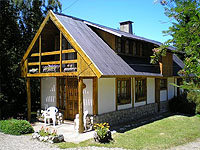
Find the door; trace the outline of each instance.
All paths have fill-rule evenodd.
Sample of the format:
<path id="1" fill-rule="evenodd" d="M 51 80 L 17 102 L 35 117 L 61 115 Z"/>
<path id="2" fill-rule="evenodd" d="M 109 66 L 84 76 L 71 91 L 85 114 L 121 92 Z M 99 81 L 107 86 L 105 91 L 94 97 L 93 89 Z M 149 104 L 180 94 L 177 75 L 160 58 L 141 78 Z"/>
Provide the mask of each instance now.
<path id="1" fill-rule="evenodd" d="M 67 105 L 66 103 L 67 109 L 66 107 L 67 111 L 67 119 L 71 120 L 75 119 L 75 115 L 78 114 L 78 80 L 75 78 L 67 78 L 66 86 L 67 86 L 66 92 L 67 102 L 66 101 Z"/>

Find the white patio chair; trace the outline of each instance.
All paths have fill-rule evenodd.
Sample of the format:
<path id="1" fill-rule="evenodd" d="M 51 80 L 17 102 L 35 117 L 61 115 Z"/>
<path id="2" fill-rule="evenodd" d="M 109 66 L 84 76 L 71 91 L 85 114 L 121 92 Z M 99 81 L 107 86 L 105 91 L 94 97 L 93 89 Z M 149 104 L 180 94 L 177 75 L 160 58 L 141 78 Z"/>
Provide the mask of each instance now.
<path id="1" fill-rule="evenodd" d="M 74 128 L 77 132 L 79 128 L 79 114 L 76 114 L 74 121 Z M 85 112 L 84 110 L 83 118 L 84 128 L 87 129 L 86 126 L 86 118 L 88 114 L 88 110 L 86 110 Z"/>
<path id="2" fill-rule="evenodd" d="M 49 107 L 47 110 L 43 111 L 44 121 L 44 122 L 46 126 L 46 121 L 48 118 L 48 124 L 50 124 L 50 120 L 51 118 L 53 122 L 53 126 L 55 126 L 56 122 L 56 114 L 58 111 L 59 110 L 55 107 Z"/>

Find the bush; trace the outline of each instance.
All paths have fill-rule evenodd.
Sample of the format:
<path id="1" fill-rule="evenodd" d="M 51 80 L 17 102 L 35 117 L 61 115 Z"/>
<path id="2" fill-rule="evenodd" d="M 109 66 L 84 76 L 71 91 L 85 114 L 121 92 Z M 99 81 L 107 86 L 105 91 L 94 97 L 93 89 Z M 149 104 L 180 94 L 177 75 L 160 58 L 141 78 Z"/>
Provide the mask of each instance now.
<path id="1" fill-rule="evenodd" d="M 169 105 L 170 111 L 175 112 L 183 113 L 187 114 L 191 114 L 193 115 L 195 114 L 195 110 L 196 106 L 195 103 L 191 102 L 190 103 L 187 99 L 187 95 L 185 94 L 180 95 L 179 97 L 175 97 L 169 101 Z"/>
<path id="2" fill-rule="evenodd" d="M 11 119 L 9 120 L 4 120 L 0 121 L 0 131 L 7 134 L 18 135 L 32 133 L 34 132 L 34 130 L 30 123 L 28 121 L 24 120 L 21 120 Z"/>

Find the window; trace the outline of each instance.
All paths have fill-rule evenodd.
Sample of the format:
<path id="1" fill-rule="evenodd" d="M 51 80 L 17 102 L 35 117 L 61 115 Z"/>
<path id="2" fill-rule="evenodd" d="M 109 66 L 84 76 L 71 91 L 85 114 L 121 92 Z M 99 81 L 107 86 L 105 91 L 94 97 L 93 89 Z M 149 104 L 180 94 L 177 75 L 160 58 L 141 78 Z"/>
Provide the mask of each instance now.
<path id="1" fill-rule="evenodd" d="M 161 79 L 160 82 L 160 90 L 166 90 L 167 88 L 167 79 Z"/>
<path id="2" fill-rule="evenodd" d="M 117 102 L 119 105 L 122 104 L 127 104 L 131 103 L 131 78 L 121 78 L 117 79 Z"/>
<path id="3" fill-rule="evenodd" d="M 116 42 L 117 42 L 116 46 L 117 48 L 117 52 L 120 53 L 121 51 L 121 39 L 119 38 L 118 37 Z"/>
<path id="4" fill-rule="evenodd" d="M 136 55 L 139 56 L 140 56 L 141 50 L 141 43 L 140 42 L 136 42 Z"/>
<path id="5" fill-rule="evenodd" d="M 125 53 L 128 54 L 129 54 L 129 41 L 127 39 L 125 42 Z"/>
<path id="6" fill-rule="evenodd" d="M 147 95 L 146 97 L 147 94 L 146 89 L 147 89 L 146 86 L 146 79 L 144 78 L 145 79 L 141 78 L 136 78 L 135 81 L 136 88 L 135 89 L 136 97 L 135 102 L 147 101 L 146 100 Z"/>

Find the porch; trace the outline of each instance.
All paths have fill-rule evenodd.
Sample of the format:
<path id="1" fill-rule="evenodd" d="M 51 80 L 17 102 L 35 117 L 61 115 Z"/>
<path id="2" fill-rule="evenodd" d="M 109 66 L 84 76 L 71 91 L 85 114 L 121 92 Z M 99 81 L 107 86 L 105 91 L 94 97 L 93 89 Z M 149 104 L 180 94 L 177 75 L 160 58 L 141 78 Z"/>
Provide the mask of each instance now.
<path id="1" fill-rule="evenodd" d="M 35 132 L 38 132 L 42 127 L 46 129 L 47 128 L 51 131 L 56 130 L 58 135 L 62 134 L 64 136 L 64 140 L 67 142 L 79 143 L 80 142 L 93 138 L 94 132 L 94 131 L 85 132 L 81 134 L 80 134 L 74 130 L 74 122 L 66 120 L 60 125 L 53 126 L 51 125 L 44 126 L 46 125 L 42 122 L 36 122 L 32 124 L 33 127 Z"/>

